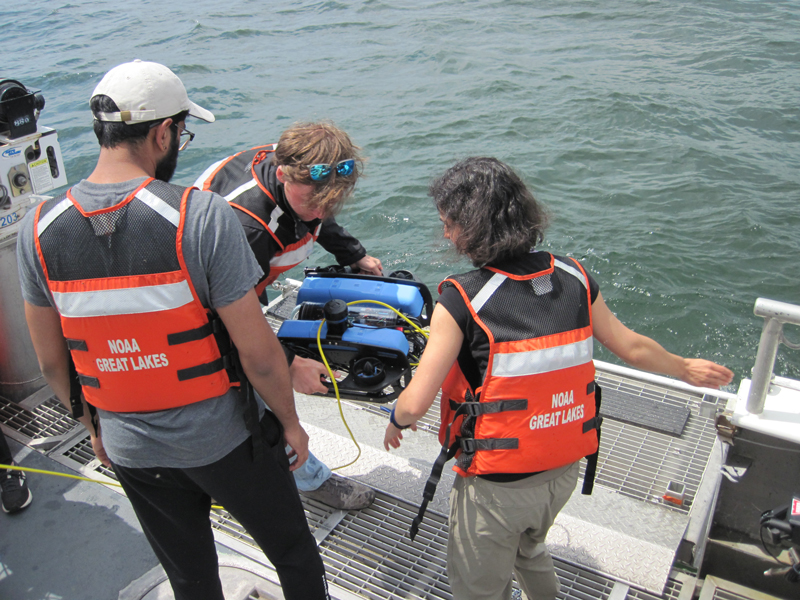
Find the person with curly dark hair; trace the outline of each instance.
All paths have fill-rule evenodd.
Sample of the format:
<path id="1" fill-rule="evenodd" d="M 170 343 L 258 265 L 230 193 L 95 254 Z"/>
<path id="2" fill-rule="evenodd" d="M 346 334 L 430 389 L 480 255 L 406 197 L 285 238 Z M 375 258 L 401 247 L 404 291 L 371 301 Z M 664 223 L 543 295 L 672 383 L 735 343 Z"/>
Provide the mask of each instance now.
<path id="1" fill-rule="evenodd" d="M 670 375 L 696 386 L 717 387 L 730 383 L 734 373 L 724 367 L 703 359 L 687 359 L 670 353 L 652 339 L 629 330 L 608 309 L 596 282 L 577 260 L 535 249 L 543 239 L 548 214 L 514 171 L 498 159 L 480 157 L 461 160 L 432 183 L 429 190 L 444 226 L 444 235 L 477 269 L 447 278 L 440 285 L 440 300 L 432 315 L 430 337 L 414 378 L 395 403 L 385 435 L 384 448 L 399 448 L 403 429 L 411 427 L 428 411 L 441 387 L 443 456 L 455 455 L 457 477 L 451 492 L 447 570 L 454 597 L 463 600 L 510 599 L 512 571 L 530 600 L 553 600 L 560 588 L 544 538 L 577 484 L 580 458 L 597 454 L 599 424 L 592 357 L 594 338 L 633 367 Z"/>

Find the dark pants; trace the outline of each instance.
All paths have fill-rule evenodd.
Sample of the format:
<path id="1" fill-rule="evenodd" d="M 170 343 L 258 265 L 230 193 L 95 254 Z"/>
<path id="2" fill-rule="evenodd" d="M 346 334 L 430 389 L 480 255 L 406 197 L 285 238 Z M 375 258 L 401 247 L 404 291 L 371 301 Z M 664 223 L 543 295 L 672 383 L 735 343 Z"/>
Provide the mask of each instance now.
<path id="1" fill-rule="evenodd" d="M 261 423 L 266 448 L 260 460 L 253 461 L 251 440 L 247 440 L 224 458 L 207 466 L 186 469 L 158 468 L 135 469 L 114 465 L 114 469 L 135 511 L 146 536 L 169 578 L 176 600 L 224 600 L 218 573 L 217 555 L 209 517 L 212 497 L 226 509 L 250 534 L 276 569 L 286 600 L 324 600 L 329 599 L 323 564 L 314 539 L 309 530 L 302 505 L 290 471 L 279 426 L 268 410 Z"/>
<path id="2" fill-rule="evenodd" d="M 0 464 L 11 465 L 13 458 L 9 446 L 4 434 L 0 431 Z M 5 475 L 7 471 L 6 469 L 0 469 L 0 475 Z"/>

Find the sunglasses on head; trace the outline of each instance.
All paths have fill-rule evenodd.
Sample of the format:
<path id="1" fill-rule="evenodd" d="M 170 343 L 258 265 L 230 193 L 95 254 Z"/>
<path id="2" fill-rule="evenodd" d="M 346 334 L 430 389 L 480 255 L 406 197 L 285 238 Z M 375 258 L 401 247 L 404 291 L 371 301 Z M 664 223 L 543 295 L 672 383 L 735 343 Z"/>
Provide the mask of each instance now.
<path id="1" fill-rule="evenodd" d="M 316 164 L 308 166 L 310 178 L 314 181 L 323 181 L 329 178 L 335 168 L 337 175 L 345 177 L 352 175 L 355 169 L 355 159 L 346 159 L 334 164 L 326 163 Z"/>

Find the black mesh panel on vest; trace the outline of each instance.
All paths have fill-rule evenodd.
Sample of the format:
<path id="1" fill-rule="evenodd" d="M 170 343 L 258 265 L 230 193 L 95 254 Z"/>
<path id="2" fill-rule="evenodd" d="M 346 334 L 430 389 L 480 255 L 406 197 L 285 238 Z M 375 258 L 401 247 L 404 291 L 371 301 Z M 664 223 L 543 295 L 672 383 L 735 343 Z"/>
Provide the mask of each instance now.
<path id="1" fill-rule="evenodd" d="M 496 342 L 516 341 L 520 339 L 521 332 L 532 332 L 534 337 L 540 337 L 572 330 L 577 322 L 579 327 L 589 326 L 588 299 L 586 289 L 578 279 L 571 275 L 564 274 L 557 269 L 550 279 L 552 291 L 538 295 L 529 280 L 521 281 L 507 279 L 498 291 L 508 293 L 495 293 L 480 311 L 480 316 L 494 332 Z"/>
<path id="2" fill-rule="evenodd" d="M 506 279 L 501 286 L 483 306 L 480 311 L 480 317 L 493 331 L 496 342 L 517 341 L 528 335 L 540 337 L 572 330 L 576 323 L 581 327 L 589 326 L 589 304 L 587 291 L 581 281 L 574 276 L 556 268 L 552 274 L 544 274 L 537 277 L 523 280 Z M 457 278 L 470 298 L 474 298 L 495 273 L 485 269 Z"/>
<path id="3" fill-rule="evenodd" d="M 176 247 L 176 227 L 138 199 L 133 200 L 117 210 L 85 218 L 75 207 L 71 207 L 58 217 L 41 235 L 40 240 L 50 279 L 56 281 L 64 281 L 150 274 L 180 270 Z M 146 188 L 178 211 L 182 189 L 162 182 L 153 182 Z"/>

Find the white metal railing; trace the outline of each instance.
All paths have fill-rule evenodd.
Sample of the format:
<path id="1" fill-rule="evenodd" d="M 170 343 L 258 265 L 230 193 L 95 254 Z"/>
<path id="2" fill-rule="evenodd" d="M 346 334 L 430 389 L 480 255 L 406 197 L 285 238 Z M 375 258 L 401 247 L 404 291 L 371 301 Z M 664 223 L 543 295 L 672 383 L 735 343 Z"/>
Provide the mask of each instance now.
<path id="1" fill-rule="evenodd" d="M 781 343 L 792 349 L 800 349 L 800 344 L 794 344 L 788 341 L 783 334 L 783 327 L 786 323 L 800 326 L 800 306 L 768 299 L 760 298 L 755 303 L 754 314 L 764 318 L 764 322 L 746 406 L 747 410 L 750 414 L 759 414 L 763 412 L 766 396 L 773 378 L 773 370 L 778 348 Z"/>

